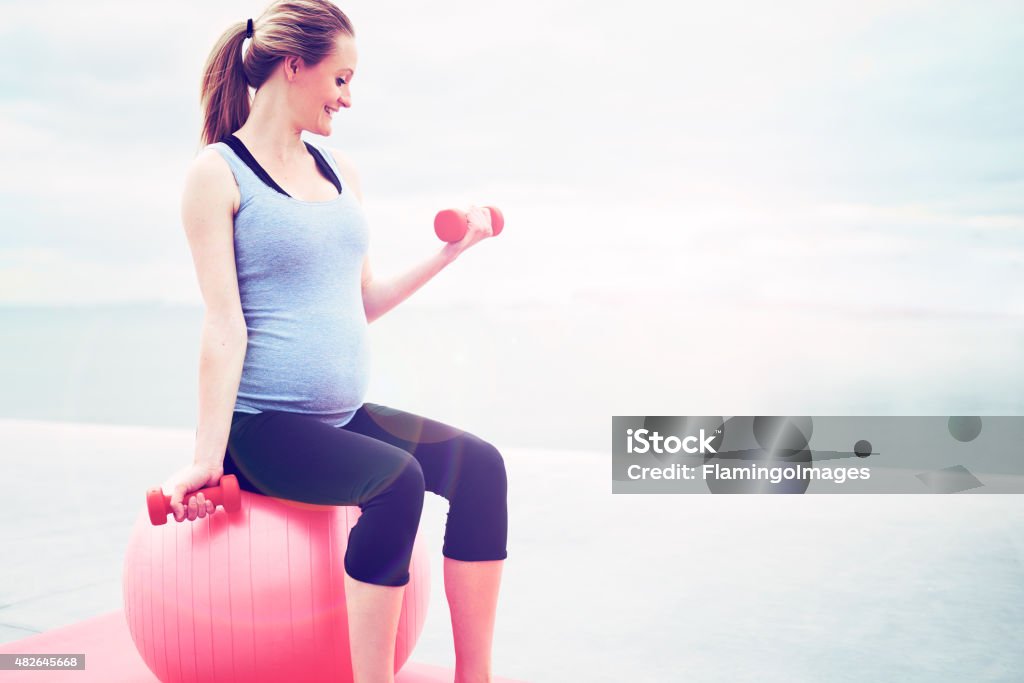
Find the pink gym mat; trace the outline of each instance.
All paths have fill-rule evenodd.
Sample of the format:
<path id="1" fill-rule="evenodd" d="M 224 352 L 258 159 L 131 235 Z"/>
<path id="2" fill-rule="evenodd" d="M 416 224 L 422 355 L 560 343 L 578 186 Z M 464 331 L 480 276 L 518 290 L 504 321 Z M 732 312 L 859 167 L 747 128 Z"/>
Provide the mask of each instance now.
<path id="1" fill-rule="evenodd" d="M 86 653 L 85 669 L 62 671 L 0 671 L 0 680 L 6 682 L 58 683 L 74 681 L 80 683 L 160 683 L 139 656 L 129 634 L 123 611 L 118 610 L 81 622 L 0 645 L 0 653 L 42 654 L 63 654 Z M 454 674 L 453 670 L 438 666 L 420 664 L 409 661 L 396 676 L 396 683 L 452 683 Z M 495 677 L 494 683 L 526 683 L 518 680 Z"/>

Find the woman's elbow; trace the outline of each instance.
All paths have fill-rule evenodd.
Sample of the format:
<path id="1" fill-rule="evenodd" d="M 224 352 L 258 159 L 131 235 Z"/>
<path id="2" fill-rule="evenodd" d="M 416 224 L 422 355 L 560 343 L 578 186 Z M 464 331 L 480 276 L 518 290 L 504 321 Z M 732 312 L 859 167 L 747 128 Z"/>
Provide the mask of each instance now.
<path id="1" fill-rule="evenodd" d="M 219 315 L 207 313 L 205 318 L 204 325 L 214 338 L 220 340 L 223 345 L 230 343 L 234 345 L 247 346 L 248 340 L 248 329 L 244 318 L 238 318 L 228 315 Z"/>

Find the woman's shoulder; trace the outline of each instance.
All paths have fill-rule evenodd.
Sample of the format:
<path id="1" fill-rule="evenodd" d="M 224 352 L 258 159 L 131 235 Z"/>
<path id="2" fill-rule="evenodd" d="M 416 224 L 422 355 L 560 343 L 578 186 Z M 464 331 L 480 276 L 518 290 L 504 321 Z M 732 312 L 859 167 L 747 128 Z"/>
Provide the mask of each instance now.
<path id="1" fill-rule="evenodd" d="M 341 180 L 343 183 L 352 187 L 360 201 L 362 201 L 362 195 L 359 175 L 354 164 L 349 156 L 339 149 L 332 147 L 323 147 L 333 158 L 342 176 Z"/>
<path id="2" fill-rule="evenodd" d="M 195 169 L 206 170 L 211 172 L 224 171 L 230 171 L 230 166 L 225 156 L 226 145 L 222 143 L 211 143 L 200 149 L 192 160 L 189 167 L 190 171 Z"/>
<path id="3" fill-rule="evenodd" d="M 206 196 L 212 195 L 229 199 L 237 210 L 239 191 L 233 171 L 218 145 L 214 143 L 203 147 L 191 161 L 186 172 L 186 194 L 200 194 Z"/>

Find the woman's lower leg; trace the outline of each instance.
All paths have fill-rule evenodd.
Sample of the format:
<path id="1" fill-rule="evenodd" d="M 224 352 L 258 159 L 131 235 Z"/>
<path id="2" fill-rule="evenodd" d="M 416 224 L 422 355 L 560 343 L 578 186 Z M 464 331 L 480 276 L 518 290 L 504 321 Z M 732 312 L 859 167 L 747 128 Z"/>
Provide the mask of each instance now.
<path id="1" fill-rule="evenodd" d="M 348 619 L 350 649 L 354 675 L 354 683 L 393 683 L 396 636 L 405 586 L 387 586 L 368 583 L 353 578 L 346 572 L 344 577 Z"/>
<path id="2" fill-rule="evenodd" d="M 444 557 L 444 578 L 446 594 L 450 608 L 456 659 L 455 683 L 491 683 L 491 653 L 499 589 L 504 560 L 486 561 L 461 561 Z"/>

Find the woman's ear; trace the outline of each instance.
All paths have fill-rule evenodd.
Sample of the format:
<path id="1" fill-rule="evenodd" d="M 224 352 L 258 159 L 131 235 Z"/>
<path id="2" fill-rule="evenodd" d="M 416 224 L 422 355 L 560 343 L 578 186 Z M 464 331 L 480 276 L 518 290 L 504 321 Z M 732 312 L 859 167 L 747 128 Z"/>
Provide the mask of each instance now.
<path id="1" fill-rule="evenodd" d="M 285 76 L 288 81 L 294 80 L 297 75 L 297 70 L 303 67 L 303 63 L 301 57 L 295 56 L 287 56 L 282 61 L 285 71 Z"/>

